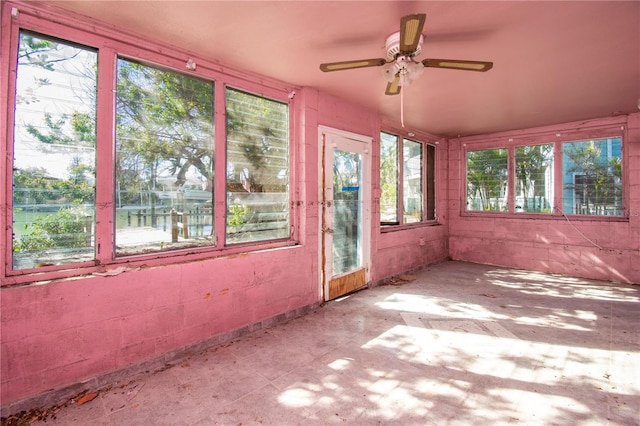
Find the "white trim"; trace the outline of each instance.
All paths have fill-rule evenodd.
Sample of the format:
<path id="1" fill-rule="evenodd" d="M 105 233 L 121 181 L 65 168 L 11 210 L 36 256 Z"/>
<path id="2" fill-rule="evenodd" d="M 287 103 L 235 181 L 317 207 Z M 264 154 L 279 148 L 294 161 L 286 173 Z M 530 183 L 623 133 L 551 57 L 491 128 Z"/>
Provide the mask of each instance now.
<path id="1" fill-rule="evenodd" d="M 319 246 L 318 250 L 319 280 L 323 293 L 322 299 L 326 300 L 328 293 L 328 279 L 324 276 L 326 267 L 322 267 L 324 234 L 322 229 L 323 223 L 323 196 L 324 192 L 323 181 L 325 158 L 323 154 L 323 145 L 325 141 L 325 135 L 327 140 L 334 138 L 343 139 L 362 144 L 363 173 L 362 180 L 363 197 L 362 222 L 362 265 L 365 269 L 365 281 L 370 282 L 371 255 L 372 221 L 372 155 L 373 137 L 361 135 L 350 132 L 319 125 L 318 130 L 318 159 L 320 166 L 318 172 L 318 224 Z"/>

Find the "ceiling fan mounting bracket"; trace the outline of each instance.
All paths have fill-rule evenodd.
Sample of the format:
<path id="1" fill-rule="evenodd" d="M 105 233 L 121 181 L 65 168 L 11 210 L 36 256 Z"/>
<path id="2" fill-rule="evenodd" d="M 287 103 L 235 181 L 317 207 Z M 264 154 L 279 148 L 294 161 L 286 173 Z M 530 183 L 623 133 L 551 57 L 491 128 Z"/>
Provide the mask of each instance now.
<path id="1" fill-rule="evenodd" d="M 400 49 L 400 32 L 396 32 L 387 37 L 385 44 L 386 53 L 389 60 L 394 61 L 398 56 L 413 57 L 418 56 L 421 52 L 421 48 L 424 38 L 422 34 L 421 35 L 417 46 L 414 52 L 402 52 Z"/>

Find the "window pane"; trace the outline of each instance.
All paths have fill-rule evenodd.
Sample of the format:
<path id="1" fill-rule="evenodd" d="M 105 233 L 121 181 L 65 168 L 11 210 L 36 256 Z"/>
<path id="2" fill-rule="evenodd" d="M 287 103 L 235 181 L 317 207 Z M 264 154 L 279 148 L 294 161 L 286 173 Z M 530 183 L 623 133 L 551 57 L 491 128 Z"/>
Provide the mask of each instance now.
<path id="1" fill-rule="evenodd" d="M 467 151 L 467 210 L 472 211 L 508 211 L 507 199 L 508 165 L 508 153 L 506 149 L 487 149 L 489 150 Z"/>
<path id="2" fill-rule="evenodd" d="M 362 201 L 361 197 L 362 175 L 362 157 L 359 153 L 334 150 L 333 179 L 333 196 L 334 200 L 332 224 L 333 228 L 332 241 L 332 271 L 334 276 L 355 269 L 362 265 L 362 249 L 361 245 L 362 235 Z"/>
<path id="3" fill-rule="evenodd" d="M 23 32 L 19 39 L 14 136 L 13 191 L 13 269 L 19 269 L 92 260 L 94 256 L 95 146 L 96 77 L 97 52 Z"/>
<path id="4" fill-rule="evenodd" d="M 551 213 L 553 209 L 553 144 L 545 144 L 543 145 L 515 147 L 515 175 L 516 189 L 515 212 Z"/>
<path id="5" fill-rule="evenodd" d="M 399 144 L 397 136 L 385 133 L 381 133 L 380 144 L 380 186 L 381 190 L 380 205 L 380 219 L 383 224 L 398 224 L 398 146 Z"/>
<path id="6" fill-rule="evenodd" d="M 435 206 L 436 202 L 435 191 L 435 147 L 432 145 L 426 145 L 427 158 L 426 165 L 426 195 L 427 199 L 426 208 L 426 220 L 436 220 L 436 211 Z"/>
<path id="7" fill-rule="evenodd" d="M 213 163 L 214 159 L 213 98 L 213 83 L 119 58 L 116 104 L 117 123 L 116 138 L 116 255 L 123 255 L 213 244 Z"/>
<path id="8" fill-rule="evenodd" d="M 405 139 L 403 145 L 403 206 L 404 210 L 403 223 L 411 223 L 420 222 L 423 217 L 423 155 L 422 144 Z"/>
<path id="9" fill-rule="evenodd" d="M 290 236 L 289 225 L 289 127 L 288 104 L 227 88 L 226 93 L 227 135 L 227 205 L 226 238 L 228 244 L 286 238 Z"/>
<path id="10" fill-rule="evenodd" d="M 622 161 L 621 138 L 608 138 L 595 140 L 568 142 L 562 144 L 563 162 L 563 213 L 568 214 L 593 215 L 606 215 L 619 216 L 623 214 L 622 195 Z"/>

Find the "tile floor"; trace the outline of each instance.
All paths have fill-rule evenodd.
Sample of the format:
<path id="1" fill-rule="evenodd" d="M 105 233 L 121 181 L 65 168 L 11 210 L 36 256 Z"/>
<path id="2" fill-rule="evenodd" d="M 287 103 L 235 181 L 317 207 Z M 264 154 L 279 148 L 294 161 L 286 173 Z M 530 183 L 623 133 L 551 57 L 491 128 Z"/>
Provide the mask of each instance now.
<path id="1" fill-rule="evenodd" d="M 108 389 L 102 389 L 93 401 L 80 405 L 71 402 L 45 424 L 56 425 L 418 425 L 640 425 L 640 286 L 615 284 L 452 261 L 435 265 L 414 273 L 416 279 L 377 286 L 327 304 L 307 315 L 194 354 L 171 367 L 114 384 Z"/>

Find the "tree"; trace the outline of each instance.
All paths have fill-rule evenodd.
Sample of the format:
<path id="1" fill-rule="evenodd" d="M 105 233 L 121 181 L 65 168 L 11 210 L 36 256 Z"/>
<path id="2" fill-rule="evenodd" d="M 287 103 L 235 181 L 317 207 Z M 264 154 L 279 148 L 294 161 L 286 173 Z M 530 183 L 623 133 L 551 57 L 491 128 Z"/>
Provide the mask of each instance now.
<path id="1" fill-rule="evenodd" d="M 550 164 L 550 155 L 553 151 L 553 145 L 549 144 L 544 145 L 526 146 L 516 147 L 515 160 L 516 191 L 518 191 L 522 194 L 524 201 L 523 209 L 526 211 L 539 211 L 545 207 L 544 205 L 538 206 L 535 204 L 540 194 L 544 194 L 545 188 L 545 173 Z M 533 191 L 533 204 L 530 209 L 528 199 L 531 188 Z"/>
<path id="2" fill-rule="evenodd" d="M 606 139 L 567 143 L 563 144 L 563 153 L 570 161 L 566 173 L 575 175 L 574 182 L 565 184 L 565 188 L 574 190 L 578 199 L 587 210 L 580 213 L 593 214 L 602 214 L 607 206 L 619 207 L 621 203 L 622 185 L 622 166 L 620 157 L 609 156 L 607 148 L 608 139 Z"/>
<path id="3" fill-rule="evenodd" d="M 176 186 L 184 185 L 186 178 L 186 174 L 191 166 L 195 167 L 204 179 L 211 181 L 213 169 L 213 89 L 211 83 L 176 73 L 163 70 L 120 59 L 118 63 L 118 94 L 117 99 L 118 155 L 117 174 L 121 187 L 128 189 L 139 187 L 140 182 L 137 177 L 144 176 L 145 186 L 154 187 L 159 167 L 164 167 L 170 175 L 176 176 Z M 137 173 L 128 173 L 134 169 Z"/>
<path id="4" fill-rule="evenodd" d="M 393 222 L 397 222 L 398 197 L 397 193 L 399 176 L 398 175 L 398 141 L 396 136 L 392 136 L 392 139 L 388 139 L 390 135 L 383 134 L 381 138 L 380 149 L 380 179 L 381 195 L 380 200 L 381 216 L 385 216 Z M 385 222 L 385 217 L 381 217 L 381 221 Z"/>
<path id="5" fill-rule="evenodd" d="M 467 154 L 467 200 L 472 203 L 480 199 L 480 210 L 499 210 L 504 207 L 500 206 L 500 201 L 503 197 L 507 182 L 507 149 L 486 149 L 488 150 L 469 151 Z"/>

